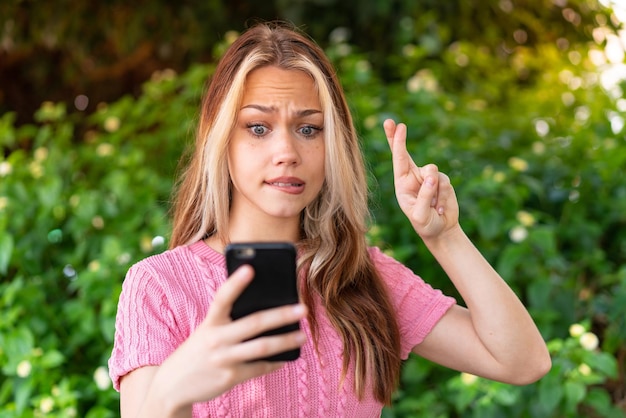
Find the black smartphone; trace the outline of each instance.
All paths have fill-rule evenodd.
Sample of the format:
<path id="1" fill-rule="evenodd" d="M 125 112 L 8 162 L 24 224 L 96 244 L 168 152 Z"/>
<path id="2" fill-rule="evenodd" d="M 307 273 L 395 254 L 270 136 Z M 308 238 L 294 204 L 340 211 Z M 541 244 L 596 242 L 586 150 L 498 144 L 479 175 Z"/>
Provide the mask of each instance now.
<path id="1" fill-rule="evenodd" d="M 247 264 L 253 267 L 256 276 L 234 303 L 231 313 L 231 319 L 237 319 L 258 311 L 290 304 L 298 303 L 298 297 L 296 267 L 296 250 L 293 244 L 286 242 L 252 242 L 248 243 L 233 243 L 228 245 L 225 250 L 227 270 L 229 276 L 241 265 Z M 300 348 L 273 355 L 262 359 L 268 361 L 291 361 L 297 359 L 300 354 Z M 290 332 L 299 329 L 299 321 L 276 329 L 261 333 L 253 338 Z"/>

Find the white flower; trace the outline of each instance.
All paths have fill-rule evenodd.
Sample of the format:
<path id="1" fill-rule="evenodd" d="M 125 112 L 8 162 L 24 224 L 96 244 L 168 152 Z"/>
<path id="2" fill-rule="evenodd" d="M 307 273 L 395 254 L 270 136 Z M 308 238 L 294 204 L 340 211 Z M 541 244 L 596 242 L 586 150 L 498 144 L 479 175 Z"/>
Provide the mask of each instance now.
<path id="1" fill-rule="evenodd" d="M 125 252 L 118 255 L 117 260 L 118 264 L 122 265 L 127 263 L 130 261 L 131 257 L 131 255 L 127 252 Z"/>
<path id="2" fill-rule="evenodd" d="M 28 377 L 30 375 L 32 368 L 31 362 L 27 360 L 23 360 L 17 365 L 17 369 L 16 372 L 19 377 L 24 378 Z"/>
<path id="3" fill-rule="evenodd" d="M 225 32 L 224 38 L 229 45 L 236 41 L 238 39 L 239 35 L 240 34 L 236 31 L 232 30 Z"/>
<path id="4" fill-rule="evenodd" d="M 100 143 L 96 149 L 96 152 L 98 156 L 103 157 L 111 156 L 114 152 L 115 150 L 114 146 L 108 143 Z"/>
<path id="5" fill-rule="evenodd" d="M 152 240 L 152 242 L 151 243 L 153 248 L 162 247 L 160 246 L 164 245 L 165 241 L 164 237 L 160 236 L 155 236 Z"/>
<path id="6" fill-rule="evenodd" d="M 12 166 L 9 162 L 3 161 L 4 162 L 0 162 L 0 177 L 4 177 L 12 173 Z"/>
<path id="7" fill-rule="evenodd" d="M 414 74 L 407 82 L 407 90 L 412 93 L 416 92 L 421 91 L 435 92 L 438 88 L 438 82 L 432 71 L 427 69 L 423 69 Z"/>
<path id="8" fill-rule="evenodd" d="M 578 371 L 579 371 L 581 375 L 585 376 L 589 376 L 590 375 L 592 371 L 590 367 L 587 364 L 583 363 L 578 367 Z"/>
<path id="9" fill-rule="evenodd" d="M 375 115 L 371 115 L 364 119 L 364 125 L 367 129 L 371 130 L 376 128 L 378 124 L 378 117 Z"/>
<path id="10" fill-rule="evenodd" d="M 462 383 L 466 385 L 470 385 L 474 383 L 478 378 L 478 377 L 472 374 L 466 373 L 464 372 L 463 374 L 462 372 L 460 378 Z"/>
<path id="11" fill-rule="evenodd" d="M 80 196 L 76 195 L 72 195 L 69 200 L 70 206 L 72 206 L 74 208 L 78 207 L 78 206 L 80 203 Z"/>
<path id="12" fill-rule="evenodd" d="M 519 172 L 523 172 L 527 170 L 528 168 L 528 162 L 525 160 L 521 158 L 517 157 L 511 157 L 508 161 L 509 166 L 514 170 Z"/>
<path id="13" fill-rule="evenodd" d="M 410 78 L 407 82 L 407 87 L 406 87 L 409 92 L 417 92 L 420 88 L 420 83 L 418 78 L 414 76 Z"/>
<path id="14" fill-rule="evenodd" d="M 504 182 L 506 180 L 506 176 L 505 173 L 499 171 L 494 173 L 493 178 L 495 182 L 500 183 Z"/>
<path id="15" fill-rule="evenodd" d="M 33 178 L 37 179 L 40 178 L 44 175 L 44 169 L 42 165 L 38 162 L 34 161 L 29 164 L 29 170 Z"/>
<path id="16" fill-rule="evenodd" d="M 104 219 L 100 216 L 96 216 L 92 218 L 92 226 L 96 229 L 100 230 L 104 228 L 104 223 L 105 225 Z"/>
<path id="17" fill-rule="evenodd" d="M 106 368 L 100 365 L 95 371 L 93 377 L 97 387 L 101 390 L 107 390 L 111 385 L 111 381 L 108 372 Z"/>
<path id="18" fill-rule="evenodd" d="M 101 265 L 99 261 L 97 260 L 92 260 L 88 265 L 88 270 L 94 272 L 100 270 Z"/>
<path id="19" fill-rule="evenodd" d="M 461 52 L 458 52 L 455 57 L 455 62 L 458 66 L 462 67 L 466 67 L 469 63 L 469 56 Z"/>
<path id="20" fill-rule="evenodd" d="M 586 332 L 580 336 L 579 341 L 582 347 L 589 351 L 592 351 L 596 349 L 599 345 L 599 340 L 597 336 L 593 333 L 591 332 Z"/>
<path id="21" fill-rule="evenodd" d="M 532 144 L 532 149 L 534 154 L 538 155 L 542 155 L 545 153 L 546 149 L 546 147 L 544 143 L 539 141 L 537 141 Z"/>
<path id="22" fill-rule="evenodd" d="M 40 162 L 46 160 L 48 156 L 48 149 L 44 147 L 40 147 L 35 150 L 34 154 L 34 158 L 35 160 Z"/>
<path id="23" fill-rule="evenodd" d="M 570 92 L 566 92 L 561 95 L 561 99 L 564 105 L 568 107 L 572 106 L 575 102 L 575 96 Z"/>
<path id="24" fill-rule="evenodd" d="M 407 44 L 402 47 L 402 54 L 407 57 L 411 57 L 414 56 L 417 50 L 417 47 L 413 44 Z"/>
<path id="25" fill-rule="evenodd" d="M 550 131 L 550 127 L 547 121 L 543 120 L 544 119 L 540 119 L 536 121 L 535 122 L 535 130 L 540 137 L 545 137 Z"/>
<path id="26" fill-rule="evenodd" d="M 348 55 L 351 53 L 352 49 L 350 45 L 343 43 L 339 44 L 338 44 L 336 48 L 336 51 L 338 55 L 343 57 Z"/>
<path id="27" fill-rule="evenodd" d="M 166 68 L 166 69 L 154 71 L 151 76 L 151 80 L 156 82 L 169 81 L 175 79 L 176 75 L 177 75 L 175 70 L 168 68 Z M 237 36 L 237 35 L 236 31 L 235 34 L 235 40 Z"/>
<path id="28" fill-rule="evenodd" d="M 529 227 L 535 224 L 535 219 L 533 215 L 526 211 L 519 211 L 516 215 L 517 220 L 524 226 Z"/>
<path id="29" fill-rule="evenodd" d="M 523 241 L 527 238 L 528 234 L 528 233 L 527 229 L 523 226 L 519 225 L 511 229 L 509 233 L 510 240 L 516 243 L 519 243 Z"/>
<path id="30" fill-rule="evenodd" d="M 104 122 L 104 129 L 108 132 L 112 133 L 117 131 L 120 128 L 121 122 L 119 118 L 115 116 L 108 116 Z"/>
<path id="31" fill-rule="evenodd" d="M 140 240 L 140 247 L 142 251 L 146 253 L 151 251 L 153 250 L 152 243 L 152 239 L 147 236 L 142 236 Z"/>
<path id="32" fill-rule="evenodd" d="M 572 337 L 577 338 L 583 335 L 586 331 L 583 325 L 577 323 L 573 324 L 569 327 L 569 332 Z"/>
<path id="33" fill-rule="evenodd" d="M 50 397 L 45 397 L 41 400 L 40 405 L 40 411 L 45 414 L 49 413 L 53 410 L 54 406 L 54 400 Z"/>
<path id="34" fill-rule="evenodd" d="M 356 63 L 355 68 L 360 72 L 369 72 L 371 69 L 371 65 L 369 61 L 365 60 L 360 60 Z"/>
<path id="35" fill-rule="evenodd" d="M 350 36 L 350 31 L 348 28 L 344 27 L 338 27 L 331 31 L 331 32 L 329 36 L 331 43 L 338 44 L 344 43 L 348 41 Z"/>

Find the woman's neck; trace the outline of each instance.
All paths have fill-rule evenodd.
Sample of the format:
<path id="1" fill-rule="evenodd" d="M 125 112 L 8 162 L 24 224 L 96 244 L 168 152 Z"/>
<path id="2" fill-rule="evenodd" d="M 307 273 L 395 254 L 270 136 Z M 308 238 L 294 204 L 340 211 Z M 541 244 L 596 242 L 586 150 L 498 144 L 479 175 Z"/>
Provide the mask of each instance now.
<path id="1" fill-rule="evenodd" d="M 228 233 L 223 235 L 217 234 L 212 235 L 205 239 L 205 243 L 217 252 L 224 253 L 225 246 L 229 243 L 234 242 L 258 242 L 279 241 L 296 243 L 300 238 L 300 223 L 285 219 L 286 220 L 277 220 L 270 222 L 253 222 L 249 220 L 245 220 L 242 222 L 231 222 L 228 229 Z"/>

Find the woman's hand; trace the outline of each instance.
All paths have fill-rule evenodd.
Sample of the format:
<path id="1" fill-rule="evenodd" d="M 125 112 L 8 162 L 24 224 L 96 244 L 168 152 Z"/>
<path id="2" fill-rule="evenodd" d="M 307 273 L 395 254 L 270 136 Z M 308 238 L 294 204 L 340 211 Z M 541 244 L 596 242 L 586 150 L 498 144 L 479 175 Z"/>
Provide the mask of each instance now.
<path id="1" fill-rule="evenodd" d="M 436 165 L 430 164 L 421 167 L 417 166 L 408 153 L 406 146 L 406 125 L 401 123 L 397 125 L 393 120 L 387 119 L 384 123 L 384 130 L 392 152 L 393 171 L 396 197 L 401 208 L 410 221 L 416 232 L 424 239 L 434 238 L 458 225 L 459 208 L 455 193 L 448 177 L 439 171 Z"/>
<path id="2" fill-rule="evenodd" d="M 233 303 L 253 278 L 253 269 L 249 266 L 242 266 L 232 274 L 217 292 L 205 319 L 183 344 L 160 366 L 154 375 L 140 416 L 153 416 L 151 406 L 166 404 L 167 416 L 187 416 L 193 403 L 207 401 L 220 395 L 241 382 L 279 369 L 285 363 L 281 362 L 253 361 L 254 360 L 299 347 L 305 342 L 305 336 L 301 330 L 277 336 L 261 337 L 249 340 L 262 332 L 299 321 L 306 316 L 306 308 L 300 304 L 270 309 L 252 314 L 234 321 L 229 317 Z M 165 414 L 162 408 L 158 414 Z"/>
<path id="3" fill-rule="evenodd" d="M 435 165 L 417 166 L 406 150 L 406 126 L 387 119 L 384 123 L 384 129 L 392 151 L 395 189 L 399 205 L 427 246 L 449 277 L 463 299 L 467 308 L 454 306 L 446 312 L 422 343 L 413 348 L 413 352 L 430 360 L 454 369 L 513 384 L 527 384 L 535 381 L 550 370 L 551 360 L 545 344 L 532 319 L 513 291 L 485 259 L 461 229 L 458 220 L 459 211 L 456 196 L 447 176 L 439 172 Z"/>

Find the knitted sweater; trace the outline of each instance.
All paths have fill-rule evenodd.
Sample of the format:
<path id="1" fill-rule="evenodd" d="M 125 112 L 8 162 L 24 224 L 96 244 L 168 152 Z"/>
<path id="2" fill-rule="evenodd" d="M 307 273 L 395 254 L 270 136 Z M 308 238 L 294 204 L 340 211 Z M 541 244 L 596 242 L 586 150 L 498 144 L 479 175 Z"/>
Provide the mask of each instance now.
<path id="1" fill-rule="evenodd" d="M 124 282 L 118 308 L 114 346 L 109 362 L 110 375 L 114 386 L 119 391 L 120 377 L 142 366 L 159 365 L 186 339 L 205 317 L 217 289 L 226 279 L 225 258 L 200 241 L 192 245 L 179 247 L 145 259 L 131 267 Z M 379 417 L 383 406 L 375 400 L 369 388 L 364 399 L 359 400 L 353 390 L 354 380 L 353 370 L 349 370 L 344 382 L 340 384 L 343 352 L 341 339 L 331 324 L 321 306 L 315 306 L 319 329 L 319 353 L 314 349 L 308 322 L 302 319 L 301 326 L 308 338 L 301 350 L 300 358 L 269 374 L 246 381 L 211 401 L 193 405 L 193 417 Z M 434 289 L 400 263 L 373 247 L 369 254 L 388 288 L 397 316 L 401 337 L 401 358 L 407 358 L 412 348 L 423 340 L 437 322 L 455 301 Z"/>

